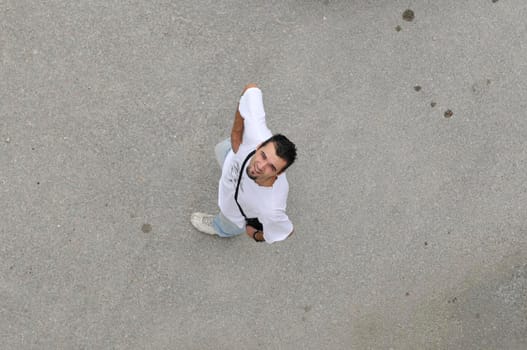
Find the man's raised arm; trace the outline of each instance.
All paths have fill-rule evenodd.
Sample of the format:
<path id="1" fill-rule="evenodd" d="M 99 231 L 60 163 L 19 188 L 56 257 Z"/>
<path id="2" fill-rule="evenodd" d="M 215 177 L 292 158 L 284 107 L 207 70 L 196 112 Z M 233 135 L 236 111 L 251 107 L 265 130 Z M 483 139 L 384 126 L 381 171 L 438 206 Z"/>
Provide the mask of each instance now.
<path id="1" fill-rule="evenodd" d="M 237 153 L 239 147 L 243 140 L 244 121 L 239 111 L 239 104 L 238 106 L 235 115 L 233 126 L 231 132 L 231 146 L 234 153 Z M 243 91 L 241 95 L 245 94 L 245 91 L 251 88 L 257 87 L 257 84 L 252 83 L 245 86 Z"/>

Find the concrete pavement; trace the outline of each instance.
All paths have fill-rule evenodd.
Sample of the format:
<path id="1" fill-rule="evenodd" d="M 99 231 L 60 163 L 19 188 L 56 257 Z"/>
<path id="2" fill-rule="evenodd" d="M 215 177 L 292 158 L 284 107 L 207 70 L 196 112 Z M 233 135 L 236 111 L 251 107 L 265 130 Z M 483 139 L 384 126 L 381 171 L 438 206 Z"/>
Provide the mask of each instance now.
<path id="1" fill-rule="evenodd" d="M 177 1 L 161 0 L 124 2 L 0 1 L 0 214 L 0 348 L 10 349 L 527 349 L 527 120 L 525 116 L 527 96 L 527 2 L 519 0 L 359 1 Z M 219 174 L 212 147 L 229 133 L 240 91 L 247 82 L 257 82 L 262 87 L 270 130 L 288 135 L 299 147 L 299 160 L 288 172 L 290 191 L 288 211 L 297 232 L 286 242 L 263 246 L 243 237 L 226 240 L 200 235 L 188 222 L 192 211 L 216 212 L 216 193 Z M 412 22 L 402 19 L 407 8 L 415 12 Z"/>

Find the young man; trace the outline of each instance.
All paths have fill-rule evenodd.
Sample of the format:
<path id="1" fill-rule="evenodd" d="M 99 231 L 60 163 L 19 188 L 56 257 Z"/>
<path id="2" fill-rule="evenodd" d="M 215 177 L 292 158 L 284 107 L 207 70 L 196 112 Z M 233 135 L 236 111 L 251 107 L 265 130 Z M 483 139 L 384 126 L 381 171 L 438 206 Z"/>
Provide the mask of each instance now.
<path id="1" fill-rule="evenodd" d="M 296 160 L 296 146 L 283 135 L 277 134 L 273 136 L 271 131 L 267 128 L 261 90 L 254 84 L 249 84 L 244 89 L 236 112 L 230 139 L 226 139 L 215 147 L 216 157 L 222 169 L 222 175 L 219 183 L 218 204 L 221 212 L 215 216 L 202 213 L 192 213 L 191 222 L 195 228 L 201 232 L 222 237 L 230 237 L 244 233 L 256 241 L 271 243 L 284 240 L 293 233 L 293 226 L 286 213 L 286 207 L 289 186 L 286 177 L 285 170 Z"/>

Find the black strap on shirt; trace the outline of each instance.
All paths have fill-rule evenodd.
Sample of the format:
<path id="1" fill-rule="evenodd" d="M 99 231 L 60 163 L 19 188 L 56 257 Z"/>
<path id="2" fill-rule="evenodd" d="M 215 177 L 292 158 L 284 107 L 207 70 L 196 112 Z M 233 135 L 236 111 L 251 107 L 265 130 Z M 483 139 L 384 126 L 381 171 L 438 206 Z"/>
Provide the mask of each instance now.
<path id="1" fill-rule="evenodd" d="M 241 213 L 244 217 L 247 225 L 254 227 L 257 230 L 253 233 L 253 237 L 256 242 L 264 242 L 266 239 L 260 240 L 256 240 L 256 232 L 263 232 L 263 225 L 259 221 L 257 217 L 253 218 L 247 218 L 238 201 L 238 193 L 245 166 L 248 160 L 255 154 L 256 150 L 250 152 L 243 162 L 241 167 L 234 197 L 237 205 Z"/>
<path id="2" fill-rule="evenodd" d="M 255 154 L 256 150 L 255 150 L 248 154 L 248 155 L 243 162 L 240 171 L 238 181 L 234 197 L 235 199 L 235 201 L 241 213 L 247 221 L 248 219 L 237 200 L 238 198 L 238 194 L 241 181 L 245 165 L 249 159 L 250 158 Z"/>

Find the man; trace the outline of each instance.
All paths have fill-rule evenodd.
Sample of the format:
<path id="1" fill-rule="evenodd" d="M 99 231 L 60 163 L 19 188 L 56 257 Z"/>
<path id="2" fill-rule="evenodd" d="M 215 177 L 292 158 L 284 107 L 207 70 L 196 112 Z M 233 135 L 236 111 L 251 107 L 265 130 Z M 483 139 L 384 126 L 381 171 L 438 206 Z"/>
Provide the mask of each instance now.
<path id="1" fill-rule="evenodd" d="M 289 186 L 286 177 L 285 170 L 296 160 L 296 146 L 284 136 L 279 134 L 273 135 L 267 127 L 261 90 L 254 84 L 249 84 L 244 89 L 236 112 L 230 138 L 218 144 L 215 149 L 216 157 L 222 169 L 222 175 L 219 182 L 218 201 L 220 212 L 217 216 L 201 213 L 192 213 L 191 218 L 192 225 L 201 232 L 222 237 L 230 237 L 245 233 L 255 241 L 271 243 L 284 240 L 293 233 L 293 226 L 286 213 L 286 207 Z"/>

